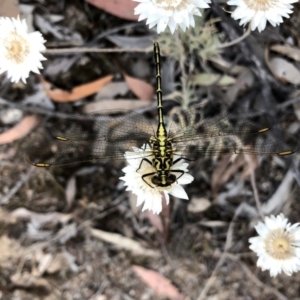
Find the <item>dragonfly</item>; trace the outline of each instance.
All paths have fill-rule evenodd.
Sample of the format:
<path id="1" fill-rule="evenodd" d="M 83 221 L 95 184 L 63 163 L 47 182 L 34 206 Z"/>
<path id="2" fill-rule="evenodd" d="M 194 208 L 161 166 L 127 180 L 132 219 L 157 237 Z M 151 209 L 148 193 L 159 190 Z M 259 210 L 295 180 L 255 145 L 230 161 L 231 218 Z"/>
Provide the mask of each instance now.
<path id="1" fill-rule="evenodd" d="M 141 113 L 116 110 L 101 111 L 96 115 L 75 115 L 63 120 L 56 120 L 52 123 L 50 134 L 44 134 L 42 139 L 34 143 L 26 156 L 27 161 L 36 167 L 49 167 L 53 165 L 64 165 L 79 162 L 101 162 L 112 159 L 125 159 L 124 153 L 132 150 L 134 146 L 146 150 L 133 153 L 130 159 L 141 159 L 140 166 L 145 163 L 153 166 L 154 172 L 142 175 L 143 179 L 147 184 L 146 177 L 151 177 L 152 187 L 167 187 L 171 185 L 182 176 L 184 172 L 180 170 L 171 170 L 172 166 L 179 160 L 192 160 L 224 154 L 276 154 L 280 156 L 290 155 L 298 151 L 300 146 L 298 140 L 277 127 L 272 116 L 265 112 L 246 109 L 241 109 L 237 112 L 216 114 L 215 111 L 195 108 L 183 110 L 178 110 L 169 116 L 169 123 L 165 121 L 163 110 L 163 101 L 161 71 L 161 61 L 159 44 L 154 41 L 154 58 L 156 70 L 157 120 L 156 126 Z"/>

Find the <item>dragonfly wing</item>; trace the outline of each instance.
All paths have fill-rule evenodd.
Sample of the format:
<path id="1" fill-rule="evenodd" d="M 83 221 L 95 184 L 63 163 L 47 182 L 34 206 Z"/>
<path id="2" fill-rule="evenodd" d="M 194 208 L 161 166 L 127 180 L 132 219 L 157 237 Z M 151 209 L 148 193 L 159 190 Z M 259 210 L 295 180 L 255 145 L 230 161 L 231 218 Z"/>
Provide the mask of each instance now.
<path id="1" fill-rule="evenodd" d="M 210 157 L 222 154 L 233 154 L 237 153 L 254 154 L 277 154 L 282 156 L 292 154 L 299 150 L 300 146 L 300 142 L 293 136 L 286 133 L 282 130 L 277 128 L 273 128 L 267 132 L 254 134 L 250 133 L 241 135 L 231 134 L 208 137 L 209 136 L 196 135 L 192 138 L 186 138 L 185 136 L 177 137 L 173 140 L 173 144 L 177 152 L 180 152 L 182 156 L 193 159 L 199 157 Z"/>
<path id="2" fill-rule="evenodd" d="M 209 157 L 221 154 L 248 153 L 249 154 L 273 154 L 286 155 L 291 154 L 299 149 L 299 141 L 279 128 L 274 125 L 273 119 L 268 113 L 253 111 L 242 111 L 242 114 L 237 116 L 233 114 L 222 115 L 206 119 L 202 119 L 199 112 L 195 110 L 183 111 L 183 117 L 177 117 L 177 122 L 174 122 L 176 126 L 172 125 L 172 132 L 169 136 L 172 138 L 175 149 L 185 157 L 193 159 L 199 156 Z M 186 125 L 182 125 L 185 121 Z"/>
<path id="3" fill-rule="evenodd" d="M 191 138 L 196 135 L 200 135 L 204 137 L 224 136 L 232 134 L 240 136 L 244 134 L 265 132 L 271 129 L 274 124 L 274 120 L 272 116 L 267 113 L 248 109 L 239 109 L 238 113 L 221 114 L 213 117 L 207 117 L 201 110 L 192 109 L 188 110 L 182 110 L 172 115 L 170 131 L 174 133 L 171 137 L 183 136 Z"/>
<path id="4" fill-rule="evenodd" d="M 114 111 L 110 111 L 105 114 L 100 116 L 74 116 L 64 122 L 56 120 L 51 128 L 50 135 L 45 133 L 41 135 L 27 152 L 26 158 L 32 164 L 38 166 L 60 165 L 88 161 L 99 161 L 110 158 L 117 159 L 125 159 L 124 155 L 126 151 L 133 151 L 133 147 L 141 147 L 148 142 L 150 137 L 154 134 L 153 127 L 143 115 L 136 113 L 129 113 L 128 115 L 116 116 L 107 115 L 110 113 L 114 114 Z M 138 153 L 131 158 L 137 158 L 144 156 Z"/>

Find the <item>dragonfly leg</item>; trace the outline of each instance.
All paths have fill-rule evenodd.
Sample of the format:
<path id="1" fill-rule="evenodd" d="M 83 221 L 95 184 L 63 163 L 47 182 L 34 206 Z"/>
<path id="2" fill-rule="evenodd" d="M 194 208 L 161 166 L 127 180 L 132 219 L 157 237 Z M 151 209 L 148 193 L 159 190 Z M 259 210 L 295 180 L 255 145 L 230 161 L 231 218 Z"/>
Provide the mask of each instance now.
<path id="1" fill-rule="evenodd" d="M 196 160 L 185 158 L 186 157 L 181 157 L 179 158 L 174 161 L 173 160 L 173 165 L 178 162 L 182 160 L 190 161 L 194 161 Z"/>
<path id="2" fill-rule="evenodd" d="M 144 182 L 149 186 L 152 188 L 154 187 L 152 186 L 143 178 L 151 176 L 157 173 L 155 172 L 150 172 L 152 173 L 148 173 L 141 176 L 143 177 L 141 177 Z"/>
<path id="3" fill-rule="evenodd" d="M 185 172 L 181 170 L 173 170 L 172 168 L 171 172 L 174 173 L 180 173 L 180 174 L 177 178 L 176 176 L 176 181 L 183 176 L 186 172 Z"/>
<path id="4" fill-rule="evenodd" d="M 148 159 L 147 158 L 143 158 L 141 161 L 139 166 L 137 170 L 135 171 L 138 171 L 141 167 L 144 161 L 145 161 L 152 166 L 152 162 Z"/>

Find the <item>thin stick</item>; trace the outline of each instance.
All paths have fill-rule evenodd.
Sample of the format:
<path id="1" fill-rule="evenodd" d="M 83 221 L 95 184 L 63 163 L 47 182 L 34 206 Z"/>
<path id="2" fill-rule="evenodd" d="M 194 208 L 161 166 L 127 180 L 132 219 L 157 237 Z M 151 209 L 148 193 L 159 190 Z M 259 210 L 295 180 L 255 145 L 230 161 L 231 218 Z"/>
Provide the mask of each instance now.
<path id="1" fill-rule="evenodd" d="M 249 36 L 251 32 L 251 27 L 249 24 L 248 27 L 247 31 L 245 31 L 243 35 L 236 39 L 232 41 L 225 43 L 219 45 L 218 48 L 221 49 L 229 47 L 234 45 L 240 42 Z"/>
<path id="2" fill-rule="evenodd" d="M 43 52 L 45 54 L 59 54 L 80 53 L 112 53 L 133 52 L 141 52 L 146 53 L 152 51 L 152 47 L 144 48 L 101 48 L 103 49 L 88 47 L 83 47 L 85 48 L 79 47 L 76 47 L 72 48 L 66 48 L 48 49 Z"/>
<path id="3" fill-rule="evenodd" d="M 207 298 L 207 294 L 210 289 L 215 281 L 217 277 L 217 273 L 225 261 L 225 260 L 227 256 L 227 252 L 230 247 L 232 243 L 233 232 L 233 228 L 234 222 L 238 216 L 244 209 L 245 206 L 244 203 L 241 203 L 238 208 L 237 208 L 233 217 L 230 223 L 226 236 L 226 240 L 224 248 L 224 251 L 221 256 L 210 277 L 207 281 L 199 296 L 196 300 L 203 300 Z"/>
<path id="4" fill-rule="evenodd" d="M 19 181 L 17 181 L 13 188 L 5 195 L 3 197 L 0 201 L 0 203 L 1 205 L 6 204 L 10 201 L 11 197 L 13 197 L 19 190 L 23 185 L 25 183 L 28 181 L 34 169 L 34 168 L 32 165 L 27 171 L 25 174 L 21 175 L 21 177 Z"/>
<path id="5" fill-rule="evenodd" d="M 288 298 L 277 290 L 267 285 L 258 279 L 251 271 L 246 264 L 241 261 L 240 260 L 237 256 L 227 253 L 227 257 L 233 261 L 235 261 L 239 263 L 243 270 L 250 280 L 254 282 L 256 286 L 258 286 L 273 294 L 277 296 L 278 299 L 283 300 L 287 300 Z"/>
<path id="6" fill-rule="evenodd" d="M 264 215 L 262 212 L 261 205 L 255 179 L 255 175 L 254 171 L 253 164 L 249 156 L 248 155 L 244 155 L 247 162 L 250 168 L 250 174 L 251 184 L 253 191 L 254 197 L 256 204 L 257 209 L 259 214 L 262 219 L 264 219 Z"/>

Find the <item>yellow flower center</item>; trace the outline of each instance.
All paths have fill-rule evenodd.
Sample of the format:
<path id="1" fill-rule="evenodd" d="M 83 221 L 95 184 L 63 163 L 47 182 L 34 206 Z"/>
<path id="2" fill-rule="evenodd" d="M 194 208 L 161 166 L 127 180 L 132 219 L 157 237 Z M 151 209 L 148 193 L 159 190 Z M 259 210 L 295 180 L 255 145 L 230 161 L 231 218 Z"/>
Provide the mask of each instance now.
<path id="1" fill-rule="evenodd" d="M 186 1 L 184 0 L 156 0 L 156 3 L 158 6 L 167 10 L 180 9 L 184 8 L 186 5 Z"/>
<path id="2" fill-rule="evenodd" d="M 268 254 L 274 258 L 280 260 L 284 260 L 288 259 L 294 255 L 294 250 L 292 246 L 292 239 L 288 232 L 282 229 L 279 229 L 274 231 L 266 238 L 265 243 L 265 248 Z"/>
<path id="3" fill-rule="evenodd" d="M 251 9 L 257 12 L 258 11 L 266 11 L 275 6 L 278 1 L 276 0 L 244 0 L 246 5 Z"/>
<path id="4" fill-rule="evenodd" d="M 277 237 L 273 242 L 273 248 L 275 251 L 275 252 L 283 254 L 288 252 L 289 248 L 289 241 L 285 238 L 281 237 Z"/>
<path id="5" fill-rule="evenodd" d="M 6 58 L 11 61 L 14 61 L 14 63 L 19 64 L 23 62 L 26 57 L 29 53 L 29 45 L 28 41 L 21 36 L 15 33 L 16 32 L 11 32 L 6 39 L 5 39 L 3 44 L 4 44 L 7 50 L 6 54 Z"/>

